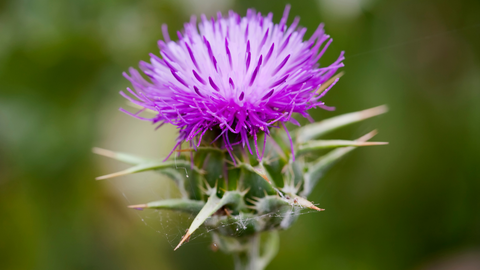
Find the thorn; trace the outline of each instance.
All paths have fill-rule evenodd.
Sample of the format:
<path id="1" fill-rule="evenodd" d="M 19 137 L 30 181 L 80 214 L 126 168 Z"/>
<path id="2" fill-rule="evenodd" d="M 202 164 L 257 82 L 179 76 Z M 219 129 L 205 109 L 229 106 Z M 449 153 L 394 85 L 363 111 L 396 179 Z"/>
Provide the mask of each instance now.
<path id="1" fill-rule="evenodd" d="M 388 142 L 362 142 L 357 144 L 359 145 L 357 146 L 366 146 L 381 145 L 386 145 L 390 143 Z"/>
<path id="2" fill-rule="evenodd" d="M 187 232 L 182 238 L 182 239 L 179 244 L 175 247 L 174 251 L 176 251 L 184 242 L 188 242 L 191 235 L 188 231 Z"/>
<path id="3" fill-rule="evenodd" d="M 310 208 L 311 209 L 318 211 L 323 211 L 326 209 L 322 209 L 316 206 L 311 202 L 304 198 L 298 196 L 294 196 L 293 201 L 293 203 L 302 207 Z"/>
<path id="4" fill-rule="evenodd" d="M 216 181 L 215 186 L 211 187 L 209 185 L 206 179 L 205 180 L 206 187 L 207 189 L 203 192 L 209 196 L 216 196 L 217 190 L 217 183 Z"/>
<path id="5" fill-rule="evenodd" d="M 185 243 L 188 243 L 190 239 L 191 235 L 190 235 L 186 238 Z M 188 230 L 188 229 L 186 229 L 185 231 L 187 234 Z"/>
<path id="6" fill-rule="evenodd" d="M 294 187 L 296 191 L 296 193 L 299 191 L 303 182 L 304 181 L 299 181 L 295 187 Z"/>
<path id="7" fill-rule="evenodd" d="M 283 175 L 284 173 L 285 175 L 285 173 L 288 169 L 288 165 L 290 164 L 286 164 L 282 169 L 281 171 Z"/>
<path id="8" fill-rule="evenodd" d="M 271 181 L 270 181 L 265 173 L 257 169 L 253 168 L 254 171 L 265 180 L 271 185 L 272 184 Z"/>
<path id="9" fill-rule="evenodd" d="M 366 134 L 358 139 L 357 140 L 357 141 L 364 142 L 368 141 L 369 140 L 374 137 L 374 136 L 378 134 L 378 132 L 376 129 Z"/>
<path id="10" fill-rule="evenodd" d="M 308 208 L 319 211 L 325 211 L 325 209 L 323 209 L 319 208 L 314 205 L 312 205 Z"/>
<path id="11" fill-rule="evenodd" d="M 385 113 L 388 111 L 388 107 L 386 105 L 382 105 L 380 106 L 379 106 L 361 111 L 361 115 L 362 119 L 366 119 L 371 117 Z"/>
<path id="12" fill-rule="evenodd" d="M 248 202 L 252 203 L 252 204 L 256 205 L 259 201 L 254 200 L 249 198 L 244 199 Z"/>
<path id="13" fill-rule="evenodd" d="M 224 161 L 229 164 L 232 165 L 234 166 L 232 167 L 236 167 L 235 163 L 227 159 L 224 160 Z"/>
<path id="14" fill-rule="evenodd" d="M 248 188 L 242 191 L 238 191 L 240 192 L 242 196 L 244 196 L 250 191 L 251 187 L 248 187 Z M 237 184 L 238 186 L 238 183 Z"/>
<path id="15" fill-rule="evenodd" d="M 142 210 L 145 208 L 148 208 L 148 205 L 146 204 L 140 204 L 136 205 L 130 205 L 126 207 L 133 209 Z"/>
<path id="16" fill-rule="evenodd" d="M 202 185 L 198 185 L 198 186 L 202 193 L 207 194 L 208 192 L 208 190 L 204 187 Z"/>
<path id="17" fill-rule="evenodd" d="M 237 156 L 232 153 L 233 156 L 238 163 L 239 164 L 242 162 Z"/>
<path id="18" fill-rule="evenodd" d="M 97 177 L 94 179 L 98 180 L 102 180 L 116 177 L 126 175 L 130 173 L 131 172 L 125 171 L 122 171 L 118 172 L 102 176 Z"/>
<path id="19" fill-rule="evenodd" d="M 115 152 L 106 149 L 95 147 L 93 149 L 92 147 L 92 152 L 96 154 L 112 158 L 116 157 L 116 156 Z"/>
<path id="20" fill-rule="evenodd" d="M 213 188 L 211 187 L 210 186 L 206 178 L 204 176 L 202 179 L 205 185 L 206 190 L 204 191 L 207 191 Z M 199 187 L 203 188 L 202 186 Z"/>
<path id="21" fill-rule="evenodd" d="M 271 182 L 265 174 L 259 172 L 259 175 L 263 178 L 270 184 L 273 184 Z"/>
<path id="22" fill-rule="evenodd" d="M 255 196 L 252 196 L 250 199 L 258 202 L 262 200 L 263 199 Z"/>
<path id="23" fill-rule="evenodd" d="M 248 170 L 252 171 L 260 176 L 265 180 L 271 185 L 272 184 L 271 181 L 270 181 L 265 173 L 257 169 L 253 168 L 250 164 L 246 163 L 243 163 L 245 167 L 246 166 Z M 239 163 L 240 166 L 242 163 Z"/>

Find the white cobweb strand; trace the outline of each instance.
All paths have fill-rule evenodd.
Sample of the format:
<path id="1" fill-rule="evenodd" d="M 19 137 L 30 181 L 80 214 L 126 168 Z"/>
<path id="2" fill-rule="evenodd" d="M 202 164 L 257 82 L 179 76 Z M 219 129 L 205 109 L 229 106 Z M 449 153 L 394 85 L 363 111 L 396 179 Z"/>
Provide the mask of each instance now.
<path id="1" fill-rule="evenodd" d="M 140 211 L 132 209 L 134 213 L 145 226 L 163 236 L 172 249 L 177 245 L 195 217 L 195 215 L 186 213 L 181 213 L 168 210 L 159 210 L 147 209 Z M 193 234 L 189 241 L 194 241 L 207 244 L 211 243 L 210 233 L 225 227 L 235 226 L 235 232 L 233 236 L 240 236 L 247 227 L 249 223 L 253 220 L 259 221 L 265 217 L 282 219 L 281 226 L 289 223 L 291 219 L 300 215 L 319 212 L 314 210 L 301 208 L 293 205 L 291 210 L 284 213 L 278 211 L 256 216 L 245 216 L 241 213 L 233 218 L 236 220 L 230 223 L 225 223 L 213 228 L 209 227 L 208 229 L 203 226 Z M 107 180 L 123 198 L 126 205 L 131 205 L 140 202 L 144 202 L 139 194 L 135 194 L 131 197 L 127 194 L 130 192 L 137 193 L 133 190 L 129 190 L 121 180 L 117 179 L 115 181 L 111 180 Z M 161 181 L 158 185 L 157 190 L 167 191 L 160 194 L 149 188 L 146 189 L 150 198 L 154 197 L 154 200 L 162 200 L 175 198 L 169 195 L 178 195 L 178 192 L 174 191 L 169 194 L 168 190 L 171 186 Z M 136 186 L 150 186 L 137 179 Z M 182 172 L 181 168 L 177 169 Z"/>

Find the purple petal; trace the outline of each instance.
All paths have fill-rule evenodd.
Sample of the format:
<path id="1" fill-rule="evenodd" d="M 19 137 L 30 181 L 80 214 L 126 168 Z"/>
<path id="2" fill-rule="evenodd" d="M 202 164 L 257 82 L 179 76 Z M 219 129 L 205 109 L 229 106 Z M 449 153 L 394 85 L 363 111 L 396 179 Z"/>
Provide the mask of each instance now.
<path id="1" fill-rule="evenodd" d="M 262 63 L 262 55 L 260 55 L 260 57 L 256 67 L 253 73 L 250 81 L 249 86 L 252 86 L 253 82 L 254 82 L 260 67 Z"/>
<path id="2" fill-rule="evenodd" d="M 194 76 L 198 81 L 204 85 L 206 85 L 206 83 L 195 70 L 192 70 Z"/>
<path id="3" fill-rule="evenodd" d="M 247 52 L 246 67 L 247 72 L 250 64 L 251 58 L 251 53 L 249 52 Z"/>
<path id="4" fill-rule="evenodd" d="M 274 75 L 284 67 L 290 57 L 290 53 L 289 55 L 287 55 L 284 59 L 277 67 L 273 72 L 272 75 Z"/>
<path id="5" fill-rule="evenodd" d="M 209 82 L 213 89 L 214 88 L 218 93 L 220 90 L 216 84 L 214 83 L 211 77 L 209 77 Z"/>
<path id="6" fill-rule="evenodd" d="M 263 100 L 267 99 L 273 95 L 274 91 L 274 89 L 270 90 L 265 96 L 263 96 L 261 100 L 263 101 Z"/>

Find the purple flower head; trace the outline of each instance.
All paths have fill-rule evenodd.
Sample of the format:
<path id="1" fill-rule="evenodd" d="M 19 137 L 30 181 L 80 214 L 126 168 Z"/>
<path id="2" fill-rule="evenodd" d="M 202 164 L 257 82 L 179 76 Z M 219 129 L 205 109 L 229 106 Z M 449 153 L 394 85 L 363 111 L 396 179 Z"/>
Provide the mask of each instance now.
<path id="1" fill-rule="evenodd" d="M 272 23 L 272 12 L 266 16 L 249 9 L 245 18 L 231 11 L 225 19 L 220 12 L 216 18 L 207 19 L 203 14 L 197 30 L 196 18 L 193 16 L 182 32 L 177 32 L 179 41 L 172 41 L 169 36 L 165 24 L 162 28 L 165 41 L 159 40 L 161 58 L 151 54 L 150 63 L 140 62 L 140 68 L 149 79 L 145 80 L 136 69 L 130 68 L 130 75 L 124 74 L 136 90 L 127 89 L 135 99 L 121 92 L 123 96 L 139 106 L 159 112 L 153 119 L 146 119 L 133 114 L 137 118 L 148 120 L 160 124 L 169 123 L 179 127 L 179 135 L 175 149 L 184 141 L 188 141 L 193 148 L 199 146 L 203 136 L 208 130 L 220 130 L 220 135 L 216 138 L 223 138 L 224 146 L 230 151 L 235 144 L 246 145 L 252 155 L 248 137 L 254 137 L 256 153 L 260 157 L 257 142 L 257 133 L 264 132 L 269 135 L 269 127 L 282 125 L 288 121 L 298 124 L 291 116 L 294 112 L 310 119 L 307 109 L 318 107 L 329 110 L 320 99 L 330 89 L 333 84 L 319 95 L 316 90 L 330 79 L 337 69 L 343 66 L 343 51 L 335 62 L 328 66 L 322 67 L 317 63 L 332 41 L 324 32 L 322 23 L 308 40 L 304 40 L 306 28 L 298 27 L 299 20 L 297 16 L 289 27 L 286 23 L 290 7 L 288 5 L 279 24 Z M 236 140 L 229 139 L 229 134 L 236 134 Z"/>

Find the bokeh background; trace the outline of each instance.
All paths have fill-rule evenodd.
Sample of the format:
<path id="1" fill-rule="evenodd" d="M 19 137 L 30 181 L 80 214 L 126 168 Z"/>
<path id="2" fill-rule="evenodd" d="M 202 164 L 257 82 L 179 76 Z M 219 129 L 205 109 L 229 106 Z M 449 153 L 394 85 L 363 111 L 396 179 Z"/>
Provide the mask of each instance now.
<path id="1" fill-rule="evenodd" d="M 136 211 L 125 208 L 127 204 L 174 196 L 174 191 L 165 179 L 146 173 L 105 181 L 94 181 L 95 177 L 125 168 L 123 164 L 92 154 L 93 146 L 158 158 L 164 157 L 173 145 L 176 130 L 167 126 L 155 132 L 149 123 L 136 120 L 117 110 L 126 103 L 117 93 L 129 85 L 120 73 L 141 60 L 148 60 L 148 52 L 158 53 L 155 41 L 161 38 L 161 23 L 167 23 L 172 36 L 192 14 L 212 14 L 232 9 L 244 15 L 247 8 L 253 7 L 265 14 L 272 10 L 277 22 L 287 1 L 197 0 L 2 0 L 0 4 L 0 269 L 230 269 L 234 265 L 231 257 L 209 250 L 209 238 L 204 233 L 173 253 L 173 247 L 188 225 L 184 218 L 168 213 Z M 388 103 L 390 113 L 332 134 L 337 138 L 353 139 L 375 128 L 380 132 L 376 139 L 391 142 L 388 146 L 357 149 L 329 172 L 309 198 L 328 211 L 303 215 L 291 229 L 281 233 L 281 249 L 268 269 L 480 269 L 480 0 L 383 1 L 379 0 L 293 0 L 290 21 L 297 14 L 310 35 L 320 22 L 325 22 L 327 31 L 335 40 L 322 61 L 331 62 L 341 50 L 346 50 L 345 75 L 325 99 L 327 104 L 337 106 L 336 112 L 313 111 L 316 120 Z"/>

